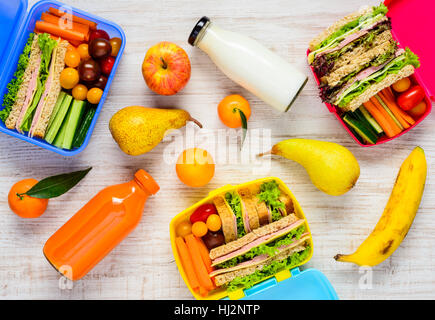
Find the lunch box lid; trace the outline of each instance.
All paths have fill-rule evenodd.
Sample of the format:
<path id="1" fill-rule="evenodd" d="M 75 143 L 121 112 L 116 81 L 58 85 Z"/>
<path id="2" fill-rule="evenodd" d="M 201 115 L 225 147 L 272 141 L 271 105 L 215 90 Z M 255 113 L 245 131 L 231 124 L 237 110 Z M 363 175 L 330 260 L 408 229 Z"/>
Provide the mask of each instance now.
<path id="1" fill-rule="evenodd" d="M 264 281 L 256 285 L 249 289 L 244 290 L 245 297 L 239 299 L 242 300 L 338 300 L 338 296 L 331 284 L 325 275 L 319 271 L 312 268 L 302 271 L 298 268 L 295 268 L 287 272 L 289 273 L 289 277 L 279 282 L 278 279 L 283 274 L 278 274 L 273 278 Z"/>
<path id="2" fill-rule="evenodd" d="M 16 43 L 16 39 L 22 23 L 26 15 L 28 3 L 27 0 L 19 0 L 15 1 L 7 0 L 0 0 L 0 79 L 3 78 L 4 70 L 8 63 L 8 58 L 13 50 Z"/>
<path id="3" fill-rule="evenodd" d="M 434 77 L 435 71 L 435 59 L 432 58 L 435 51 L 435 43 L 431 34 L 433 30 L 433 21 L 435 14 L 435 2 L 432 0 L 388 0 L 384 2 L 388 7 L 388 11 L 387 16 L 391 17 L 392 27 L 392 32 L 401 45 L 405 47 L 409 47 L 420 59 L 421 67 L 416 69 L 415 74 L 420 83 L 424 88 L 433 101 L 435 97 L 435 81 Z"/>

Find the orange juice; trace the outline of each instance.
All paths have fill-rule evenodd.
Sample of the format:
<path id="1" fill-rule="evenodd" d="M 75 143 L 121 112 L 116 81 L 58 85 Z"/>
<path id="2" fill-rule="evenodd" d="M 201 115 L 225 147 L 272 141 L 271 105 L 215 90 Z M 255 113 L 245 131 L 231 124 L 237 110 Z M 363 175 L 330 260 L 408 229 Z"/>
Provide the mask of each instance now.
<path id="1" fill-rule="evenodd" d="M 140 221 L 145 203 L 148 197 L 158 192 L 159 186 L 147 172 L 141 169 L 135 173 L 134 179 L 126 183 L 110 186 L 102 190 L 95 196 L 47 240 L 43 250 L 45 257 L 57 270 L 73 281 L 83 277 L 134 229 Z"/>

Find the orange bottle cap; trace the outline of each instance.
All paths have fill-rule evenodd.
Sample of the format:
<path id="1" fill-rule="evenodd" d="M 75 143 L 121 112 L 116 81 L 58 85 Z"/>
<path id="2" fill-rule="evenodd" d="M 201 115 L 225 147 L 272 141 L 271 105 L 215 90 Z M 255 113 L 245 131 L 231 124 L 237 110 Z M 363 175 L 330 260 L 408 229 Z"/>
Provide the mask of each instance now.
<path id="1" fill-rule="evenodd" d="M 154 194 L 158 192 L 160 188 L 156 181 L 155 181 L 151 175 L 144 170 L 140 169 L 135 173 L 135 177 L 140 183 L 150 194 Z"/>

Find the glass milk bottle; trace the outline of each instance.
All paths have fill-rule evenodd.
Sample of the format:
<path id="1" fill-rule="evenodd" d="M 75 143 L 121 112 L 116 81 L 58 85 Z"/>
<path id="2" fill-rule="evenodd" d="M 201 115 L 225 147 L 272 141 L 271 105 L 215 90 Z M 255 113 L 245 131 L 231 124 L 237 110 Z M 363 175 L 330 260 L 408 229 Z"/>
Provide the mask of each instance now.
<path id="1" fill-rule="evenodd" d="M 209 55 L 212 60 L 221 70 L 225 74 L 231 79 L 276 109 L 283 112 L 288 111 L 290 107 L 306 83 L 308 78 L 289 63 L 256 41 L 241 34 L 225 30 L 216 25 L 207 17 L 203 17 L 197 22 L 190 35 L 188 41 L 192 46 L 196 46 Z"/>

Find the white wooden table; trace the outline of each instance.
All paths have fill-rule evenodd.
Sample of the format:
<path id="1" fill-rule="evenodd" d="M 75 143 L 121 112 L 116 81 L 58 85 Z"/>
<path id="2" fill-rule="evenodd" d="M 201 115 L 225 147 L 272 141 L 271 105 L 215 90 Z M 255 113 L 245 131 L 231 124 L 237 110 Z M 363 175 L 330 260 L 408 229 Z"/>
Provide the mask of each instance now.
<path id="1" fill-rule="evenodd" d="M 187 36 L 198 19 L 205 14 L 221 26 L 253 37 L 309 74 L 305 59 L 307 44 L 317 33 L 337 19 L 365 4 L 378 4 L 375 0 L 279 1 L 226 0 L 216 1 L 142 1 L 136 0 L 103 2 L 95 0 L 71 0 L 66 3 L 118 23 L 126 32 L 127 40 L 125 52 L 89 145 L 82 153 L 74 157 L 64 157 L 2 134 L 0 141 L 0 297 L 4 299 L 192 299 L 191 295 L 180 277 L 171 251 L 168 229 L 171 218 L 215 189 L 226 184 L 235 184 L 266 176 L 278 176 L 287 183 L 303 207 L 314 237 L 314 256 L 307 266 L 321 270 L 329 279 L 342 299 L 378 299 L 435 298 L 435 218 L 435 180 L 433 176 L 435 151 L 435 116 L 431 115 L 411 132 L 392 142 L 374 148 L 362 148 L 355 143 L 320 101 L 312 75 L 289 113 L 279 114 L 225 77 L 205 54 L 187 44 Z M 248 127 L 271 129 L 273 143 L 290 137 L 311 138 L 336 142 L 349 148 L 356 155 L 361 167 L 361 175 L 356 187 L 343 197 L 333 197 L 323 194 L 313 186 L 303 168 L 289 160 L 273 158 L 270 173 L 253 174 L 250 166 L 237 163 L 218 163 L 214 179 L 205 188 L 193 189 L 184 186 L 177 178 L 174 165 L 165 163 L 162 155 L 169 143 L 161 144 L 149 153 L 138 157 L 130 157 L 120 151 L 109 133 L 108 122 L 113 113 L 123 107 L 131 105 L 183 107 L 202 122 L 208 130 L 203 136 L 209 136 L 224 128 L 217 117 L 216 108 L 219 100 L 231 93 L 240 93 L 250 101 L 253 111 Z M 59 290 L 59 276 L 43 257 L 42 248 L 46 240 L 102 187 L 129 180 L 137 168 L 147 169 L 161 185 L 161 191 L 147 202 L 142 220 L 136 230 L 87 275 L 71 289 Z M 427 155 L 429 174 L 421 206 L 408 236 L 391 258 L 373 269 L 371 290 L 358 285 L 363 275 L 357 266 L 335 262 L 334 254 L 353 252 L 376 224 L 389 197 L 399 166 L 416 145 L 422 146 Z M 68 193 L 51 201 L 45 214 L 38 219 L 26 220 L 16 216 L 8 209 L 7 194 L 12 184 L 20 179 L 33 177 L 38 179 L 89 166 L 94 168 L 81 183 Z M 188 52 L 192 65 L 191 80 L 182 92 L 172 97 L 157 96 L 145 86 L 140 67 L 146 51 L 151 45 L 164 40 L 175 42 Z M 226 149 L 226 145 L 211 147 L 205 141 L 197 146 L 205 146 L 215 157 Z M 36 1 L 30 0 L 29 7 Z"/>

